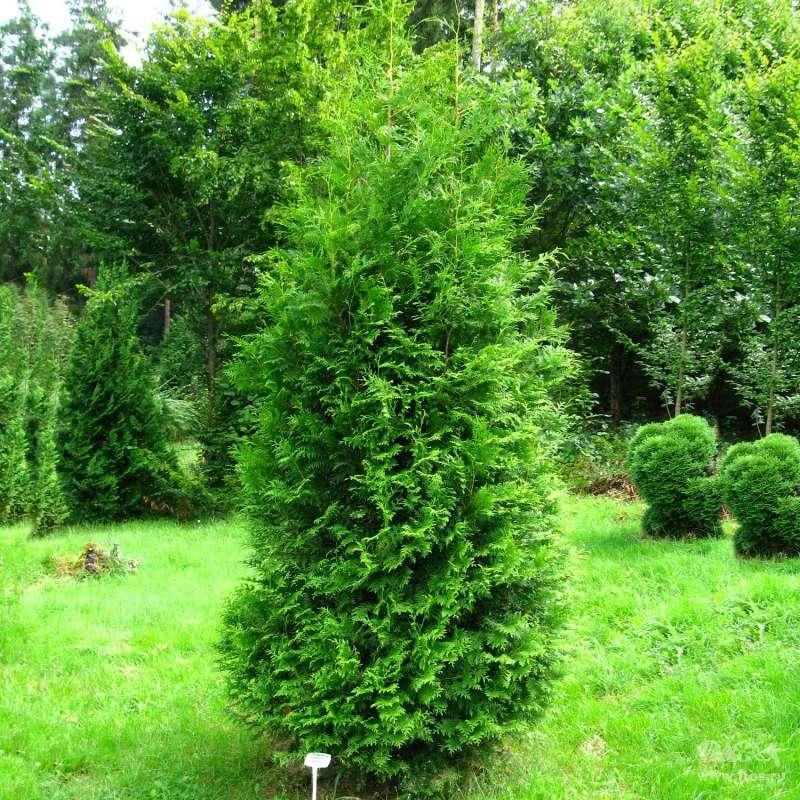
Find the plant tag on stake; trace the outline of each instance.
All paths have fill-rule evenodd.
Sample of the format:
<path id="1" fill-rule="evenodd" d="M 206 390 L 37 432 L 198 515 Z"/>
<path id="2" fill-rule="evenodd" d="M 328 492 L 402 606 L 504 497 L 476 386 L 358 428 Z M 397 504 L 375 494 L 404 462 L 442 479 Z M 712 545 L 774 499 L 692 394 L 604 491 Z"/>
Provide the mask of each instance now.
<path id="1" fill-rule="evenodd" d="M 329 766 L 332 757 L 328 754 L 322 753 L 309 753 L 305 758 L 304 765 L 312 769 L 312 800 L 316 800 L 317 796 L 317 774 L 318 770 Z"/>

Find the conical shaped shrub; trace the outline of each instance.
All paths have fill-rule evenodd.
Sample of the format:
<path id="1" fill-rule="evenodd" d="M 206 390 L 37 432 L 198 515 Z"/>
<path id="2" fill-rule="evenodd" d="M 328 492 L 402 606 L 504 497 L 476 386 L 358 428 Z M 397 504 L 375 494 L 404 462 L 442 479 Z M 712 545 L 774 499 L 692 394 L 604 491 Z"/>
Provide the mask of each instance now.
<path id="1" fill-rule="evenodd" d="M 31 505 L 31 515 L 33 519 L 32 535 L 42 536 L 52 531 L 64 523 L 69 518 L 69 511 L 58 473 L 58 451 L 56 439 L 57 396 L 51 396 L 38 436 L 36 458 L 36 468 Z"/>
<path id="2" fill-rule="evenodd" d="M 316 163 L 289 176 L 290 198 L 278 217 L 286 244 L 264 261 L 265 330 L 247 345 L 239 370 L 240 385 L 265 397 L 258 435 L 240 459 L 253 531 L 253 575 L 228 609 L 221 654 L 234 704 L 247 719 L 287 746 L 290 759 L 312 749 L 333 752 L 340 768 L 401 782 L 406 789 L 430 790 L 434 776 L 492 748 L 503 736 L 526 730 L 548 701 L 562 611 L 562 568 L 554 533 L 552 487 L 545 428 L 555 417 L 549 394 L 568 366 L 548 303 L 546 268 L 515 253 L 514 240 L 524 229 L 527 174 L 507 153 L 502 134 L 511 105 L 454 69 L 461 57 L 450 47 L 415 56 L 401 36 L 404 21 L 396 19 L 383 41 L 392 43 L 393 70 L 364 54 L 360 73 L 341 82 L 324 154 Z"/>
<path id="3" fill-rule="evenodd" d="M 59 471 L 64 494 L 73 520 L 119 520 L 151 513 L 169 513 L 175 500 L 177 463 L 164 432 L 161 416 L 154 400 L 152 379 L 136 333 L 137 311 L 136 292 L 121 269 L 101 271 L 96 290 L 92 291 L 77 329 L 66 374 L 58 414 Z"/>
<path id="4" fill-rule="evenodd" d="M 29 378 L 23 346 L 16 334 L 19 324 L 19 292 L 11 286 L 0 286 L 0 522 L 10 522 L 18 520 L 27 512 L 30 492 L 30 474 L 28 462 L 28 444 L 26 429 Z"/>

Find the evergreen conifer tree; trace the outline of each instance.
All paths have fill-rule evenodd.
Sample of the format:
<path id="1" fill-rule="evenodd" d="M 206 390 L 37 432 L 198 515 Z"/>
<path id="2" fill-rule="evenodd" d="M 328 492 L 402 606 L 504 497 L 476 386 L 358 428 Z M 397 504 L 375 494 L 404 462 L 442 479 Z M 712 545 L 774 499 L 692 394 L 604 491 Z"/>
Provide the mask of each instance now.
<path id="1" fill-rule="evenodd" d="M 19 292 L 10 286 L 0 286 L 0 521 L 7 522 L 18 520 L 25 514 L 29 497 L 30 479 L 27 457 L 26 420 L 27 398 L 29 381 L 22 347 L 15 333 L 19 322 Z"/>
<path id="2" fill-rule="evenodd" d="M 423 791 L 434 777 L 536 719 L 547 700 L 562 612 L 562 561 L 553 530 L 551 483 L 545 428 L 557 415 L 549 397 L 569 364 L 550 310 L 546 262 L 530 262 L 515 252 L 514 241 L 525 228 L 526 171 L 509 156 L 505 135 L 514 100 L 461 71 L 464 55 L 452 44 L 413 56 L 399 2 L 387 2 L 359 31 L 387 48 L 379 58 L 354 44 L 358 73 L 344 77 L 328 111 L 328 142 L 316 163 L 289 174 L 289 199 L 277 217 L 286 245 L 264 259 L 265 329 L 246 346 L 238 371 L 241 387 L 267 397 L 255 441 L 242 454 L 241 469 L 253 526 L 253 576 L 229 606 L 221 652 L 234 702 L 249 721 L 288 743 L 293 759 L 308 749 L 328 750 L 345 768 Z"/>
<path id="3" fill-rule="evenodd" d="M 160 414 L 154 399 L 153 382 L 136 333 L 138 304 L 135 290 L 123 269 L 104 269 L 100 274 L 96 289 L 88 292 L 89 298 L 82 317 L 77 326 L 58 413 L 58 437 L 59 471 L 71 518 L 77 520 L 116 520 L 140 516 L 152 512 L 169 512 L 174 501 L 176 462 L 165 435 Z"/>
<path id="4" fill-rule="evenodd" d="M 27 506 L 33 520 L 33 535 L 44 535 L 66 519 L 66 506 L 57 472 L 56 415 L 62 378 L 72 334 L 72 318 L 65 304 L 59 300 L 52 302 L 33 276 L 29 277 L 20 305 L 19 337 L 23 340 L 29 376 L 26 413 L 27 461 L 30 477 Z"/>
<path id="5" fill-rule="evenodd" d="M 53 395 L 40 428 L 35 457 L 36 472 L 32 490 L 31 507 L 31 514 L 33 518 L 33 536 L 40 536 L 49 533 L 67 520 L 69 513 L 58 473 L 58 451 L 56 439 L 57 395 Z"/>

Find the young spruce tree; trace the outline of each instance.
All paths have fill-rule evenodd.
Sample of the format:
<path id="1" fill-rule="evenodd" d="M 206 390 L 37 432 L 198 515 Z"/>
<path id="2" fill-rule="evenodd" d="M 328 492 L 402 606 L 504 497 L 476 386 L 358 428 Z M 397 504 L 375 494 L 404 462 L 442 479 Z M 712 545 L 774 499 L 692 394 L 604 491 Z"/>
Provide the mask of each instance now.
<path id="1" fill-rule="evenodd" d="M 101 271 L 96 289 L 90 291 L 87 305 L 77 327 L 58 412 L 59 473 L 72 520 L 117 520 L 170 510 L 170 504 L 175 492 L 176 461 L 165 435 L 161 417 L 153 395 L 153 382 L 136 333 L 138 305 L 134 288 L 121 269 Z"/>
<path id="2" fill-rule="evenodd" d="M 546 262 L 530 262 L 514 251 L 515 239 L 525 228 L 526 171 L 508 156 L 507 128 L 514 101 L 461 70 L 464 55 L 448 44 L 415 56 L 404 33 L 403 6 L 389 1 L 358 32 L 386 50 L 358 46 L 357 72 L 343 79 L 326 112 L 327 142 L 317 162 L 289 174 L 289 199 L 277 216 L 286 245 L 264 260 L 265 329 L 245 347 L 238 373 L 243 386 L 266 395 L 258 434 L 240 459 L 253 527 L 253 575 L 227 609 L 221 653 L 234 703 L 249 721 L 289 745 L 288 760 L 311 749 L 331 752 L 343 769 L 401 783 L 407 791 L 429 789 L 435 777 L 487 750 L 504 735 L 522 730 L 540 713 L 548 697 L 562 612 L 562 567 L 553 528 L 552 485 L 544 428 L 557 412 L 548 398 L 568 363 L 550 310 Z"/>

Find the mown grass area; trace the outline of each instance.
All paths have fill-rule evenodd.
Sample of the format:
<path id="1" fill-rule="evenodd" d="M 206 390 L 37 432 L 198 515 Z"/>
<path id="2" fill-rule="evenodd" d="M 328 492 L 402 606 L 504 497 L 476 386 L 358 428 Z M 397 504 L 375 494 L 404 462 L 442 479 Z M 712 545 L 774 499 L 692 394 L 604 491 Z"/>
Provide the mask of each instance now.
<path id="1" fill-rule="evenodd" d="M 550 713 L 526 739 L 510 743 L 507 752 L 464 790 L 469 800 L 667 800 L 742 800 L 800 798 L 800 561 L 750 562 L 734 559 L 730 542 L 654 542 L 638 538 L 639 505 L 566 497 L 563 504 L 563 524 L 571 552 L 573 614 L 566 637 L 567 654 Z M 290 789 L 297 776 L 284 777 L 267 768 L 268 747 L 227 716 L 213 652 L 222 605 L 243 574 L 244 534 L 236 521 L 192 526 L 152 523 L 80 530 L 41 541 L 28 540 L 25 527 L 0 529 L 0 800 L 246 800 L 270 797 L 293 799 L 307 795 Z M 78 553 L 87 539 L 107 546 L 118 541 L 122 556 L 141 561 L 135 574 L 80 581 L 48 575 L 43 563 L 50 554 Z"/>

